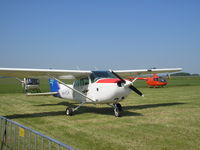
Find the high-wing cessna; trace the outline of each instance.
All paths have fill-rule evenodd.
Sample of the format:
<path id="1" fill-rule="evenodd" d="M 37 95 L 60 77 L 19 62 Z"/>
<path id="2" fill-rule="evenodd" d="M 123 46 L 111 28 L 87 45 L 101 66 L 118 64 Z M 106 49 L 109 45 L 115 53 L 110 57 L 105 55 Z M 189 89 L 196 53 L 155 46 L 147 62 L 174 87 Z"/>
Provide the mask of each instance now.
<path id="1" fill-rule="evenodd" d="M 136 75 L 157 73 L 170 72 L 175 72 L 183 70 L 180 68 L 156 69 L 127 70 L 120 70 L 98 71 L 90 71 L 68 70 L 44 69 L 33 69 L 11 68 L 0 68 L 0 76 L 18 77 L 20 78 L 35 77 L 39 78 L 44 77 L 48 77 L 50 86 L 51 92 L 45 93 L 37 93 L 37 95 L 53 95 L 57 97 L 62 98 L 74 100 L 80 103 L 77 107 L 73 108 L 69 107 L 66 108 L 66 115 L 72 115 L 74 111 L 78 109 L 86 103 L 99 104 L 107 104 L 111 105 L 114 109 L 114 115 L 117 117 L 121 116 L 122 108 L 121 104 L 119 102 L 125 99 L 132 91 L 136 92 L 139 96 L 145 96 L 138 89 L 133 86 L 133 83 L 137 78 L 132 81 L 123 78 L 130 76 Z M 74 79 L 74 83 L 71 85 L 65 83 L 60 79 Z"/>

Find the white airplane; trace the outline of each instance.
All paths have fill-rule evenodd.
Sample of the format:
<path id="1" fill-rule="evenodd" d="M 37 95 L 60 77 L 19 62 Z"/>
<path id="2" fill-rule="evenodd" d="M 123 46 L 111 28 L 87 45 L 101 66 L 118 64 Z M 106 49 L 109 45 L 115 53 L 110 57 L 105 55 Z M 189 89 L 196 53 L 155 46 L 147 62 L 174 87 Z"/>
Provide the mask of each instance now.
<path id="1" fill-rule="evenodd" d="M 74 100 L 80 103 L 76 108 L 67 107 L 65 113 L 70 116 L 85 103 L 100 104 L 107 104 L 111 105 L 114 109 L 114 115 L 117 117 L 121 116 L 122 108 L 121 104 L 119 102 L 125 99 L 132 91 L 136 92 L 139 96 L 145 96 L 138 89 L 133 86 L 133 82 L 138 78 L 132 81 L 123 78 L 134 75 L 149 74 L 155 73 L 174 72 L 180 71 L 183 69 L 181 68 L 155 69 L 128 70 L 120 70 L 98 71 L 89 71 L 67 70 L 45 69 L 33 69 L 11 68 L 0 68 L 0 76 L 15 77 L 22 78 L 35 77 L 39 78 L 44 77 L 48 77 L 49 79 L 50 88 L 51 92 L 45 93 L 37 93 L 35 94 L 31 93 L 27 95 L 53 95 L 56 97 L 67 99 Z M 67 84 L 59 79 L 75 79 L 72 85 Z"/>

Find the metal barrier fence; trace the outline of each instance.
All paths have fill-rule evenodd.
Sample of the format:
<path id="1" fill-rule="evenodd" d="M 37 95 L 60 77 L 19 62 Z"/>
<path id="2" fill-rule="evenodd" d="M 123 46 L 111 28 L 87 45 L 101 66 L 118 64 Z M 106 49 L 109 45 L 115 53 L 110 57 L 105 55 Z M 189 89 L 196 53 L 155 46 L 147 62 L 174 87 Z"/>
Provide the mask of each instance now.
<path id="1" fill-rule="evenodd" d="M 29 128 L 22 125 L 18 123 L 1 116 L 0 117 L 0 150 L 67 150 L 74 150 L 73 148 L 68 145 L 62 143 L 58 141 Z"/>

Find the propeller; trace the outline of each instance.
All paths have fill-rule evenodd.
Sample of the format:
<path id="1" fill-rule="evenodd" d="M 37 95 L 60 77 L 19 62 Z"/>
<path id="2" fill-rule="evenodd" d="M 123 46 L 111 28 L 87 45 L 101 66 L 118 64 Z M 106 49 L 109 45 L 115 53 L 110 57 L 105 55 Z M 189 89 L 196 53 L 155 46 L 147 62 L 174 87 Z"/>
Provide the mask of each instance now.
<path id="1" fill-rule="evenodd" d="M 111 73 L 117 77 L 119 80 L 120 78 L 120 82 L 116 83 L 119 85 L 117 86 L 123 86 L 121 85 L 126 83 L 126 81 L 122 78 L 118 75 L 118 74 L 111 70 Z M 140 92 L 137 88 L 132 85 L 130 85 L 129 88 L 139 95 L 141 96 L 145 96 L 141 93 L 143 92 Z"/>
<path id="2" fill-rule="evenodd" d="M 139 95 L 141 96 L 145 96 L 141 93 L 143 92 L 141 92 L 136 88 L 132 85 L 131 85 L 128 87 Z"/>

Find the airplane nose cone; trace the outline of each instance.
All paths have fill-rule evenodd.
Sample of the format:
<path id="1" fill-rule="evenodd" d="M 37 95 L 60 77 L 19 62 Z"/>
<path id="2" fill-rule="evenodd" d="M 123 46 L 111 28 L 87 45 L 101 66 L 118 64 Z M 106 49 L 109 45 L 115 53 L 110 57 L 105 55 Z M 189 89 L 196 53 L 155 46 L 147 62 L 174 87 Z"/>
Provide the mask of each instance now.
<path id="1" fill-rule="evenodd" d="M 117 83 L 118 87 L 123 87 L 125 85 L 126 81 L 119 80 Z"/>
<path id="2" fill-rule="evenodd" d="M 117 83 L 118 87 L 125 87 L 125 88 L 130 86 L 130 85 L 133 83 L 127 80 L 119 80 Z"/>

